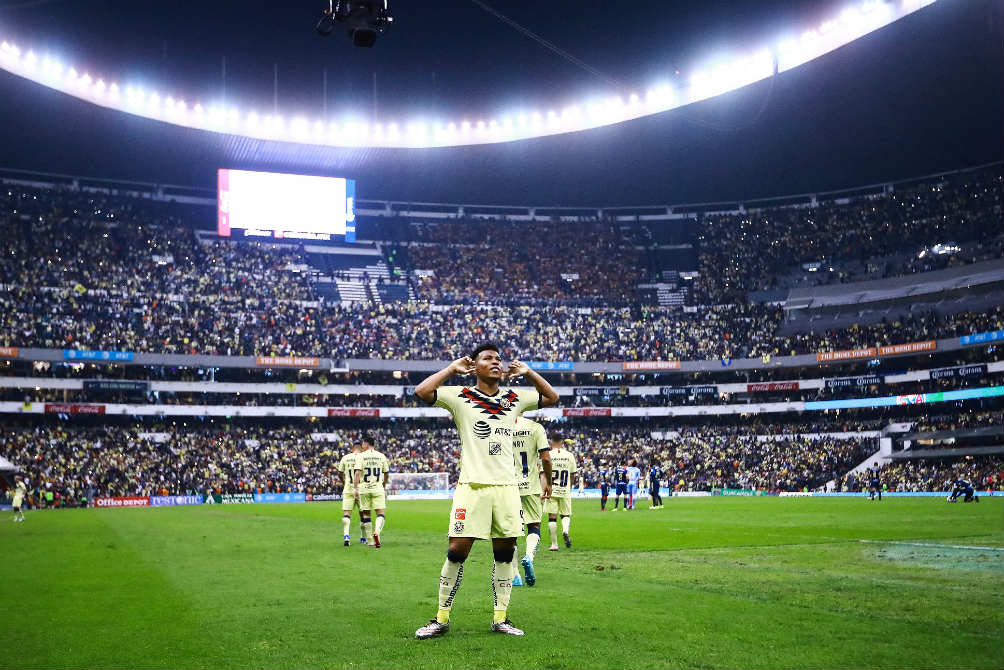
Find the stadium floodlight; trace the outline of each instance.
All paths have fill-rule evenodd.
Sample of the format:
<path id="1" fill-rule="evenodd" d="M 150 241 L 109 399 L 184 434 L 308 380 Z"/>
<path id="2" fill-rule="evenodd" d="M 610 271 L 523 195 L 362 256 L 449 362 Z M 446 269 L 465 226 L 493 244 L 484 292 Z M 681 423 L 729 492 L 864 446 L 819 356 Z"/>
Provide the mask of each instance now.
<path id="1" fill-rule="evenodd" d="M 176 92 L 169 94 L 147 93 L 139 86 L 126 87 L 121 93 L 115 84 L 105 87 L 96 82 L 109 81 L 110 77 L 81 75 L 71 66 L 19 46 L 8 38 L 0 42 L 0 69 L 89 102 L 120 111 L 191 128 L 265 139 L 328 146 L 414 147 L 453 146 L 511 141 L 595 128 L 655 114 L 741 88 L 814 59 L 931 4 L 936 0 L 867 0 L 844 8 L 819 24 L 785 37 L 770 48 L 754 49 L 737 58 L 716 60 L 693 71 L 686 86 L 655 85 L 643 96 L 626 91 L 627 101 L 618 95 L 565 102 L 555 107 L 563 112 L 527 112 L 474 126 L 468 121 L 446 120 L 433 126 L 419 119 L 398 118 L 384 125 L 386 132 L 369 132 L 365 125 L 323 125 L 312 132 L 299 121 L 287 125 L 277 118 L 266 124 L 251 122 L 252 117 L 232 108 L 196 103 L 191 107 L 176 102 L 184 98 Z M 353 5 L 384 5 L 381 0 L 354 0 Z M 408 132 L 398 132 L 398 124 Z"/>
<path id="2" fill-rule="evenodd" d="M 673 88 L 665 84 L 660 84 L 650 89 L 646 95 L 645 102 L 648 107 L 655 112 L 662 110 L 672 108 L 674 97 Z"/>
<path id="3" fill-rule="evenodd" d="M 309 133 L 309 127 L 307 119 L 302 117 L 295 117 L 290 123 L 289 133 L 296 139 L 303 139 L 307 137 Z"/>

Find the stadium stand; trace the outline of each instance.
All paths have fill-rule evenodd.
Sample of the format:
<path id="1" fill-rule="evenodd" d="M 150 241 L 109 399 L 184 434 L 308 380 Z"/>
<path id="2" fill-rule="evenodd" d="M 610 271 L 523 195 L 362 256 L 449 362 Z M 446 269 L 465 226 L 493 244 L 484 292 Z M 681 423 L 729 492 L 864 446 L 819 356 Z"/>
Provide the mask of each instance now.
<path id="1" fill-rule="evenodd" d="M 0 192 L 0 348 L 57 352 L 99 350 L 175 356 L 170 362 L 109 365 L 12 357 L 0 362 L 0 401 L 20 406 L 121 403 L 125 417 L 79 417 L 61 410 L 47 416 L 20 415 L 3 437 L 0 454 L 23 466 L 37 486 L 56 486 L 65 501 L 81 495 L 335 490 L 332 467 L 363 426 L 358 419 L 293 419 L 282 408 L 416 408 L 408 389 L 428 372 L 411 364 L 460 357 L 483 339 L 499 339 L 508 358 L 618 364 L 618 373 L 552 373 L 556 385 L 602 389 L 563 394 L 569 409 L 628 408 L 642 413 L 606 422 L 566 416 L 548 427 L 572 438 L 581 452 L 586 486 L 596 486 L 600 472 L 626 456 L 663 466 L 670 489 L 752 488 L 782 490 L 861 488 L 853 470 L 878 451 L 878 434 L 974 428 L 999 428 L 999 398 L 961 401 L 929 424 L 923 406 L 877 408 L 842 417 L 775 414 L 772 419 L 653 420 L 649 409 L 900 396 L 989 386 L 997 382 L 1002 349 L 993 342 L 969 349 L 916 347 L 904 358 L 839 359 L 841 352 L 936 341 L 1004 330 L 1000 165 L 849 194 L 812 196 L 784 206 L 665 210 L 666 218 L 654 221 L 599 211 L 593 216 L 538 210 L 532 221 L 486 209 L 441 207 L 433 220 L 394 209 L 358 217 L 358 243 L 222 240 L 193 223 L 205 219 L 199 205 L 8 181 Z M 399 471 L 456 473 L 455 433 L 433 419 L 366 423 Z M 959 475 L 999 488 L 1001 455 L 944 454 L 935 460 L 910 458 L 905 449 L 883 467 L 887 484 L 902 490 L 930 490 Z M 274 408 L 274 418 L 228 422 L 200 417 L 180 426 L 157 417 L 128 419 L 128 408 L 139 405 Z M 219 392 L 212 387 L 131 389 L 55 387 L 47 381 L 99 379 L 231 384 Z M 204 356 L 330 357 L 333 369 L 271 369 L 253 360 L 218 368 Z M 700 372 L 620 370 L 634 361 L 711 361 L 715 367 Z M 382 369 L 335 369 L 342 360 L 388 362 Z M 810 359 L 782 369 L 768 366 L 773 358 L 807 355 Z M 763 366 L 732 370 L 735 359 L 759 359 Z M 838 355 L 839 369 L 817 367 L 829 352 Z M 283 392 L 253 388 L 261 384 L 293 385 Z M 928 372 L 972 365 L 965 374 Z M 711 385 L 730 391 L 692 390 Z"/>

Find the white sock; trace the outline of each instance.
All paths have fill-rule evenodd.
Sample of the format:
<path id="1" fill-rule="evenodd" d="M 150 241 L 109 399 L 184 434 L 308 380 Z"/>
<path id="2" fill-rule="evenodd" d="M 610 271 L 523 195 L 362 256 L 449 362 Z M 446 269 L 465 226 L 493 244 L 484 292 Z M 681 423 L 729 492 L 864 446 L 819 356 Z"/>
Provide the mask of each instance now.
<path id="1" fill-rule="evenodd" d="M 370 538 L 372 530 L 372 522 L 366 522 L 362 524 L 362 538 Z"/>
<path id="2" fill-rule="evenodd" d="M 561 518 L 562 531 L 565 535 L 569 533 L 570 523 L 570 516 L 565 516 Z"/>
<path id="3" fill-rule="evenodd" d="M 376 517 L 374 533 L 378 535 L 381 534 L 385 524 L 385 515 L 379 515 Z"/>
<path id="4" fill-rule="evenodd" d="M 557 545 L 557 521 L 549 521 L 548 524 L 549 532 L 551 540 L 553 546 Z"/>
<path id="5" fill-rule="evenodd" d="M 447 612 L 451 609 L 454 598 L 461 585 L 463 576 L 463 564 L 454 562 L 447 559 L 444 563 L 441 573 L 439 592 L 439 607 L 440 613 Z M 446 623 L 448 620 L 448 613 L 443 621 L 443 617 L 438 617 L 441 623 Z"/>
<path id="6" fill-rule="evenodd" d="M 534 559 L 540 540 L 540 535 L 537 533 L 529 533 L 526 538 L 526 548 L 525 555 L 532 562 Z"/>
<path id="7" fill-rule="evenodd" d="M 501 563 L 496 560 L 493 564 L 492 575 L 492 585 L 494 600 L 494 606 L 495 618 L 498 622 L 501 611 L 501 618 L 504 620 L 510 599 L 514 572 L 514 566 L 513 562 Z"/>
<path id="8" fill-rule="evenodd" d="M 343 517 L 342 521 L 343 529 L 343 534 L 345 537 L 349 537 L 350 533 L 351 519 L 348 517 Z"/>

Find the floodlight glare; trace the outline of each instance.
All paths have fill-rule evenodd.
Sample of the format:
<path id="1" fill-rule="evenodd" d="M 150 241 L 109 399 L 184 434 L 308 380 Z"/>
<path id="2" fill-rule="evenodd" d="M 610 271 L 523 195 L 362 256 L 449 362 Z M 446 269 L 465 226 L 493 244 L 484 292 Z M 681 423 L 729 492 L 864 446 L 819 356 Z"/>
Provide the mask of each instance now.
<path id="1" fill-rule="evenodd" d="M 372 134 L 364 124 L 315 123 L 313 133 L 306 119 L 298 119 L 288 126 L 280 117 L 262 119 L 248 110 L 196 103 L 190 109 L 179 95 L 162 95 L 134 85 L 120 89 L 116 84 L 105 85 L 111 78 L 80 74 L 72 67 L 44 54 L 21 48 L 9 38 L 0 42 L 0 69 L 98 105 L 186 127 L 264 139 L 328 146 L 416 147 L 466 145 L 510 141 L 595 128 L 658 113 L 731 91 L 797 67 L 931 4 L 935 0 L 865 0 L 859 4 L 846 7 L 817 26 L 788 35 L 768 48 L 753 49 L 731 59 L 718 59 L 694 69 L 686 84 L 677 87 L 664 83 L 653 86 L 642 96 L 625 90 L 626 99 L 609 91 L 580 102 L 566 100 L 556 106 L 562 113 L 527 110 L 517 116 L 478 122 L 475 128 L 470 121 L 447 121 L 431 126 L 419 119 L 397 119 L 408 132 L 400 133 L 396 122 L 374 127 Z M 368 46 L 391 25 L 386 0 L 329 0 L 317 32 L 329 35 L 341 22 L 358 46 Z"/>

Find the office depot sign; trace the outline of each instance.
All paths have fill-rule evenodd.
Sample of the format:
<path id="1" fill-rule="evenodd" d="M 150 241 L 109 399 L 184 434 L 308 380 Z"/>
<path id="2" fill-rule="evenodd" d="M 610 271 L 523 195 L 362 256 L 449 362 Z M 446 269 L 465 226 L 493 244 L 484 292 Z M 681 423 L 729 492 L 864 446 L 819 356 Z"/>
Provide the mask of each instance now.
<path id="1" fill-rule="evenodd" d="M 149 497 L 95 497 L 93 506 L 101 508 L 143 507 L 151 506 Z"/>

